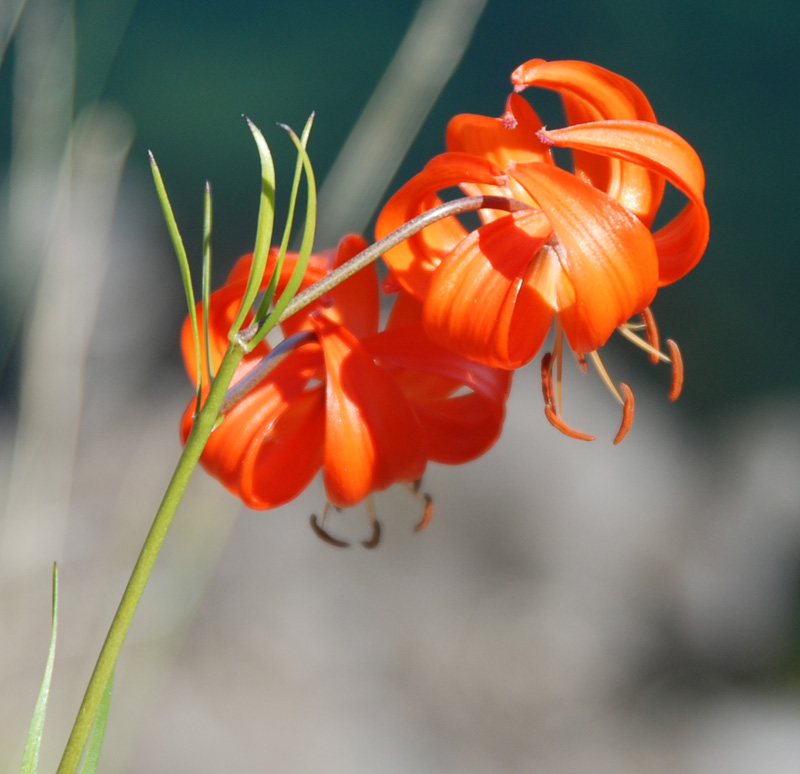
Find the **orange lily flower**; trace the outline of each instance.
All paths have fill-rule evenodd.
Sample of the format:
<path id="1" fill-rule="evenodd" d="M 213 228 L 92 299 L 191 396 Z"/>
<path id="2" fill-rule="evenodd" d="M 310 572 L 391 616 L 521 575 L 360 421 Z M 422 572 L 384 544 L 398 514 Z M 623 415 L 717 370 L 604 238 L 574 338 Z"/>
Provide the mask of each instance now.
<path id="1" fill-rule="evenodd" d="M 329 504 L 348 507 L 396 482 L 419 481 L 429 460 L 455 464 L 471 460 L 486 451 L 500 434 L 510 380 L 508 373 L 469 361 L 432 343 L 422 331 L 419 304 L 402 293 L 383 332 L 378 330 L 379 305 L 378 278 L 373 266 L 357 273 L 289 319 L 282 326 L 285 336 L 306 331 L 308 339 L 292 350 L 256 387 L 230 408 L 212 433 L 201 458 L 201 464 L 249 507 L 265 510 L 286 503 L 301 493 L 322 466 Z M 209 331 L 212 373 L 216 371 L 228 345 L 228 332 L 244 292 L 252 256 L 247 254 L 237 262 L 224 286 L 210 296 Z M 303 283 L 306 288 L 367 246 L 361 237 L 351 235 L 342 240 L 338 249 L 312 255 Z M 271 350 L 266 340 L 245 357 L 234 377 L 234 384 L 252 371 Z M 188 318 L 182 330 L 182 348 L 188 374 L 195 379 L 198 366 Z M 192 426 L 195 401 L 191 401 L 182 418 L 181 435 L 184 443 Z M 284 287 L 296 263 L 297 254 L 287 253 L 278 288 Z M 273 269 L 277 251 L 271 251 L 264 288 Z M 204 346 L 200 366 L 206 374 Z"/>
<path id="2" fill-rule="evenodd" d="M 534 59 L 511 74 L 516 93 L 535 85 L 559 92 L 570 126 L 547 131 L 533 109 L 518 93 L 511 94 L 501 118 L 462 114 L 452 119 L 447 130 L 447 152 L 435 158 L 391 198 L 380 215 L 375 229 L 378 239 L 420 213 L 440 203 L 439 191 L 457 186 L 467 195 L 498 195 L 520 200 L 532 209 L 520 212 L 480 211 L 482 225 L 469 233 L 455 216 L 433 224 L 385 254 L 395 282 L 424 303 L 423 320 L 432 339 L 466 356 L 496 367 L 514 369 L 532 360 L 555 322 L 555 350 L 543 372 L 548 418 L 575 437 L 590 438 L 570 430 L 557 415 L 551 373 L 557 363 L 559 389 L 563 335 L 583 365 L 588 353 L 632 418 L 632 394 L 625 384 L 622 397 L 610 381 L 595 353 L 617 328 L 660 360 L 677 359 L 660 352 L 649 306 L 659 287 L 677 281 L 699 261 L 708 240 L 709 222 L 703 199 L 704 175 L 701 162 L 687 141 L 656 122 L 651 106 L 637 86 L 615 73 L 585 62 Z M 665 226 L 651 231 L 667 180 L 689 199 L 684 209 Z M 552 145 L 571 149 L 574 173 L 557 167 L 551 153 Z M 648 340 L 640 339 L 629 319 L 641 313 Z M 676 363 L 674 383 L 681 377 Z"/>

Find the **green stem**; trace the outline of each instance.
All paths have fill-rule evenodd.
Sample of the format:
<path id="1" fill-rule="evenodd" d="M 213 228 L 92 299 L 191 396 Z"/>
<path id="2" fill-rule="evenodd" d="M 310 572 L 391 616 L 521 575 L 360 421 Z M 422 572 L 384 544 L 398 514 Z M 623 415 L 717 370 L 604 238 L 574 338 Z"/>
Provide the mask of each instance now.
<path id="1" fill-rule="evenodd" d="M 222 362 L 204 406 L 194 423 L 176 468 L 143 546 L 107 635 L 88 685 L 58 769 L 58 774 L 72 774 L 76 772 L 109 680 L 112 674 L 123 643 L 155 562 L 187 485 L 215 423 L 227 389 L 236 369 L 245 353 L 241 346 L 231 345 Z"/>

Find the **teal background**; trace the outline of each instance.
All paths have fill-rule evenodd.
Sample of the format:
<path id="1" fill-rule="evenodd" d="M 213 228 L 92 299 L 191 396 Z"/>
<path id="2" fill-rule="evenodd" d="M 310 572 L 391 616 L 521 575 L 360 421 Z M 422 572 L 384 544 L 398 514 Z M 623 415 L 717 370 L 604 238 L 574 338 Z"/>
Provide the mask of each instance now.
<path id="1" fill-rule="evenodd" d="M 715 416 L 750 398 L 796 391 L 800 377 L 796 352 L 798 267 L 794 207 L 798 162 L 796 135 L 799 114 L 800 66 L 796 55 L 800 10 L 790 2 L 673 2 L 555 3 L 490 1 L 463 61 L 421 131 L 391 188 L 395 188 L 442 148 L 447 118 L 458 112 L 501 113 L 512 69 L 530 57 L 586 59 L 623 74 L 644 89 L 662 122 L 691 141 L 705 163 L 712 236 L 706 257 L 689 277 L 660 294 L 654 306 L 662 331 L 679 341 L 686 359 L 687 381 L 681 408 L 700 416 Z M 246 113 L 266 132 L 277 158 L 280 178 L 286 182 L 292 161 L 290 147 L 274 124 L 278 120 L 300 128 L 311 109 L 318 113 L 310 150 L 321 181 L 413 17 L 414 4 L 402 2 L 241 2 L 104 2 L 76 0 L 78 69 L 76 111 L 96 98 L 113 101 L 128 110 L 137 130 L 127 175 L 146 178 L 146 149 L 155 152 L 192 255 L 199 251 L 202 185 L 210 179 L 215 193 L 216 278 L 252 243 L 257 202 L 256 155 L 241 115 Z M 0 108 L 8 106 L 11 64 L 0 75 Z M 9 127 L 5 120 L 0 127 L 1 148 L 8 149 Z"/>

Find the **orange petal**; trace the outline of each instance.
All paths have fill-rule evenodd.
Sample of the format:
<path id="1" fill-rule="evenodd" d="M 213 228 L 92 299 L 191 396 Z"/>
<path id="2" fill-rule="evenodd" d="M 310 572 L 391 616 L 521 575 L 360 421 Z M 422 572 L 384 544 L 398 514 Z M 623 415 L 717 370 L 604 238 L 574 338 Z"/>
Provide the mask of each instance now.
<path id="1" fill-rule="evenodd" d="M 291 500 L 304 489 L 321 465 L 324 409 L 323 391 L 319 387 L 310 393 L 303 391 L 309 379 L 319 372 L 323 362 L 319 348 L 307 347 L 296 351 L 274 369 L 269 378 L 230 409 L 211 435 L 201 457 L 203 467 L 252 508 L 270 508 Z M 191 427 L 194 404 L 193 399 L 182 418 L 181 433 L 184 443 Z"/>
<path id="2" fill-rule="evenodd" d="M 208 323 L 212 373 L 216 373 L 229 344 L 228 332 L 238 310 L 245 287 L 244 282 L 223 287 L 211 294 L 209 301 L 210 310 Z M 197 366 L 194 338 L 188 314 L 181 329 L 181 348 L 188 375 L 193 382 L 196 378 Z M 199 332 L 202 340 L 204 327 L 202 303 L 198 303 L 196 307 Z M 245 357 L 245 364 L 253 359 L 260 359 L 268 350 L 265 346 Z M 205 343 L 201 341 L 201 360 L 204 381 L 206 372 L 206 354 Z"/>
<path id="3" fill-rule="evenodd" d="M 425 334 L 420 323 L 383 332 L 365 341 L 364 346 L 374 358 L 387 366 L 409 401 L 423 428 L 427 442 L 429 459 L 447 464 L 459 464 L 482 455 L 499 437 L 505 412 L 505 403 L 510 387 L 511 373 L 472 361 L 433 343 Z M 471 391 L 462 395 L 463 388 Z"/>
<path id="4" fill-rule="evenodd" d="M 563 96 L 570 95 L 581 101 L 584 111 L 596 113 L 595 119 L 635 119 L 655 121 L 655 115 L 649 102 L 643 92 L 631 81 L 611 71 L 591 63 L 575 60 L 547 61 L 540 59 L 533 59 L 518 67 L 511 75 L 511 80 L 517 92 L 533 86 L 555 90 Z"/>
<path id="5" fill-rule="evenodd" d="M 655 114 L 644 93 L 631 81 L 613 72 L 588 62 L 574 61 L 547 61 L 536 59 L 523 64 L 512 73 L 511 79 L 517 91 L 533 86 L 555 90 L 563 97 L 568 124 L 574 124 L 609 119 L 633 119 L 655 122 Z M 624 169 L 627 165 L 620 160 L 604 158 L 577 150 L 573 155 L 576 174 L 599 189 L 613 195 L 613 182 L 620 178 L 638 178 L 639 202 L 622 202 L 650 226 L 663 194 L 663 179 L 635 166 L 631 169 Z"/>
<path id="6" fill-rule="evenodd" d="M 509 161 L 522 162 L 537 162 L 553 163 L 549 149 L 541 143 L 536 133 L 542 126 L 541 121 L 531 106 L 520 96 L 512 93 L 507 100 L 506 111 L 503 116 L 496 118 L 470 114 L 457 115 L 450 121 L 447 131 L 447 151 L 468 153 L 491 161 L 501 169 L 505 169 Z M 461 185 L 467 195 L 500 195 L 528 201 L 528 194 L 519 186 L 512 179 L 509 186 L 500 187 L 491 185 L 471 184 Z M 488 210 L 480 213 L 484 223 L 504 216 L 502 212 Z"/>
<path id="7" fill-rule="evenodd" d="M 424 437 L 418 420 L 400 389 L 387 370 L 376 364 L 353 335 L 322 317 L 315 320 L 325 358 L 327 376 L 326 391 L 326 421 L 324 463 L 324 479 L 329 501 L 335 505 L 348 506 L 358 503 L 371 492 L 384 489 L 398 481 L 415 481 L 422 476 L 427 462 Z"/>
<path id="8" fill-rule="evenodd" d="M 436 157 L 428 163 L 423 171 L 412 178 L 387 202 L 379 216 L 375 227 L 376 239 L 380 239 L 421 213 L 441 203 L 437 191 L 467 183 L 496 185 L 503 174 L 502 170 L 490 162 L 468 154 L 448 153 Z M 462 240 L 467 233 L 455 216 L 438 221 L 387 252 L 384 257 L 394 276 L 403 288 L 420 300 L 425 298 L 434 272 L 444 257 Z"/>
<path id="9" fill-rule="evenodd" d="M 705 180 L 702 164 L 694 149 L 676 133 L 660 125 L 641 121 L 604 121 L 559 129 L 540 133 L 548 140 L 556 144 L 623 159 L 664 177 L 689 198 L 689 203 L 679 215 L 653 235 L 659 256 L 659 284 L 663 286 L 680 278 L 696 265 L 705 250 L 709 234 L 709 220 L 703 197 Z"/>
<path id="10" fill-rule="evenodd" d="M 517 165 L 512 172 L 537 200 L 555 232 L 554 248 L 572 287 L 575 300 L 566 307 L 560 298 L 558 313 L 571 347 L 577 352 L 590 352 L 602 346 L 614 330 L 649 304 L 656 292 L 658 276 L 658 262 L 652 235 L 638 219 L 613 199 L 564 170 L 544 164 Z"/>
<path id="11" fill-rule="evenodd" d="M 527 362 L 536 354 L 550 327 L 554 312 L 551 294 L 525 281 L 526 274 L 550 235 L 549 225 L 540 212 L 524 212 L 511 215 L 483 226 L 466 237 L 441 265 L 435 275 L 423 311 L 426 329 L 436 342 L 472 359 L 500 368 L 516 368 Z"/>
<path id="12" fill-rule="evenodd" d="M 379 298 L 378 279 L 375 265 L 371 264 L 353 275 L 322 296 L 319 300 L 304 308 L 283 323 L 282 330 L 287 337 L 299 331 L 313 329 L 309 318 L 315 309 L 324 308 L 326 317 L 346 327 L 358 337 L 370 335 L 377 330 L 379 317 Z M 312 255 L 301 288 L 304 289 L 368 247 L 366 241 L 359 235 L 348 235 L 343 238 L 335 251 Z M 291 260 L 290 274 L 296 260 L 296 254 L 287 254 L 287 264 Z M 323 268 L 318 257 L 329 255 Z"/>

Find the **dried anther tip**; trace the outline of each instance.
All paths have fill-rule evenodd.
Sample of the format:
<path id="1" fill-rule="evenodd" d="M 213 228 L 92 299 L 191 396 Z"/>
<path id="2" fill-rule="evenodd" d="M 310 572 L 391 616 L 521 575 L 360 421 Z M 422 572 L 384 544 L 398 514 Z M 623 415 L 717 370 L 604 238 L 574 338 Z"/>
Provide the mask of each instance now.
<path id="1" fill-rule="evenodd" d="M 430 523 L 434 514 L 434 507 L 432 497 L 427 493 L 423 495 L 425 503 L 422 517 L 418 524 L 414 528 L 414 532 L 419 532 L 425 529 Z"/>
<path id="2" fill-rule="evenodd" d="M 614 446 L 619 444 L 627 434 L 631 427 L 634 421 L 635 403 L 633 392 L 629 386 L 624 382 L 619 385 L 624 396 L 624 400 L 621 425 L 613 441 Z"/>
<path id="3" fill-rule="evenodd" d="M 349 547 L 350 543 L 334 537 L 328 533 L 318 521 L 316 515 L 312 514 L 310 518 L 310 524 L 313 531 L 322 541 L 334 546 L 342 548 Z"/>
<path id="4" fill-rule="evenodd" d="M 684 370 L 682 356 L 676 341 L 667 338 L 666 342 L 672 363 L 672 378 L 669 396 L 670 401 L 675 401 L 680 396 L 683 384 Z"/>
<path id="5" fill-rule="evenodd" d="M 372 549 L 378 546 L 380 542 L 382 532 L 380 523 L 376 518 L 372 523 L 373 534 L 370 539 L 362 541 L 362 546 L 368 549 Z"/>
<path id="6" fill-rule="evenodd" d="M 555 395 L 551 369 L 552 353 L 545 353 L 542 358 L 541 365 L 541 369 L 542 389 L 544 401 L 546 405 L 555 403 Z"/>

